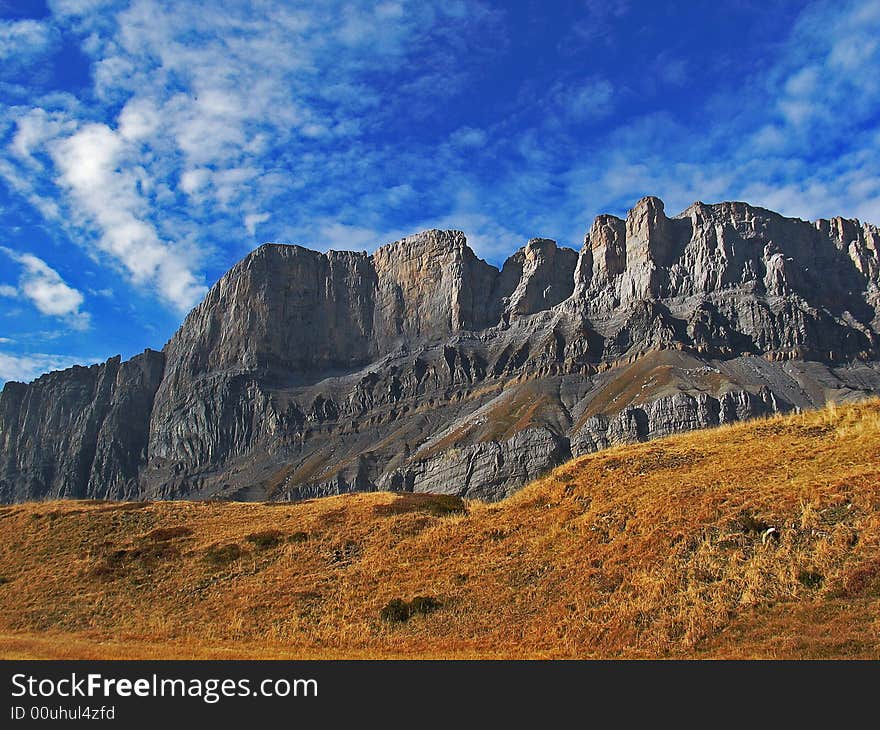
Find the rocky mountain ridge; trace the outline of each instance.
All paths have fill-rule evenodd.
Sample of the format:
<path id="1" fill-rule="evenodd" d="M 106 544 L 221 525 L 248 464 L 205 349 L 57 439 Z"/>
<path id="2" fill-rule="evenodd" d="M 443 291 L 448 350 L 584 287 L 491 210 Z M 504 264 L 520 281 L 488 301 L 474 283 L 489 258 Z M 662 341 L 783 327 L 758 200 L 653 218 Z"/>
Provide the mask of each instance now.
<path id="1" fill-rule="evenodd" d="M 382 489 L 446 492 L 497 499 L 572 456 L 614 444 L 880 392 L 880 231 L 871 225 L 840 218 L 809 223 L 742 203 L 696 204 L 669 218 L 659 198 L 640 200 L 625 218 L 597 216 L 579 252 L 534 238 L 497 269 L 476 257 L 460 231 L 425 231 L 366 253 L 328 251 L 326 255 L 297 246 L 265 244 L 243 259 L 218 281 L 161 351 L 43 376 L 29 385 L 8 382 L 0 396 L 0 499 L 10 501 L 50 497 L 295 499 L 349 491 Z"/>

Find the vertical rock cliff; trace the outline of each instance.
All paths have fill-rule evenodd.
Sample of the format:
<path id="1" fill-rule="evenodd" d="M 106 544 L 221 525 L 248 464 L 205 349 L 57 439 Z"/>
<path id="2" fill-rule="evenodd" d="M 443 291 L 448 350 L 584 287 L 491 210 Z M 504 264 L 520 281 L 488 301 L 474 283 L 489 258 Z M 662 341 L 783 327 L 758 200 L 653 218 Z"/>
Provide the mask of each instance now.
<path id="1" fill-rule="evenodd" d="M 638 202 L 625 218 L 597 216 L 579 253 L 547 239 L 533 238 L 498 269 L 477 258 L 461 231 L 425 231 L 366 253 L 313 251 L 297 246 L 266 244 L 248 255 L 218 281 L 160 353 L 149 350 L 133 359 L 45 375 L 30 384 L 8 383 L 0 396 L 0 497 L 5 501 L 51 497 L 293 499 L 350 491 L 380 489 L 437 491 L 497 499 L 569 457 L 619 443 L 880 392 L 877 337 L 880 332 L 880 234 L 874 225 L 838 218 L 807 223 L 742 203 L 694 204 L 677 216 L 667 217 L 662 200 L 649 197 Z"/>

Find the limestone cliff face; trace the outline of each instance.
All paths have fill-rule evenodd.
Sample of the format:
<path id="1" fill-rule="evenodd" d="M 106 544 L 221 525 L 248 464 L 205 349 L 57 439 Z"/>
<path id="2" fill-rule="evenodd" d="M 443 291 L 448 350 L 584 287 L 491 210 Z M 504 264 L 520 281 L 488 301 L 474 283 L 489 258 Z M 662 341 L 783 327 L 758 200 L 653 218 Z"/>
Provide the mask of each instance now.
<path id="1" fill-rule="evenodd" d="M 425 231 L 366 253 L 313 251 L 297 246 L 265 244 L 224 274 L 161 352 L 49 374 L 28 385 L 8 383 L 0 396 L 0 500 L 49 497 L 294 499 L 357 490 L 387 489 L 447 492 L 488 499 L 500 498 L 567 458 L 614 444 L 880 392 L 877 337 L 880 332 L 880 232 L 873 226 L 839 218 L 808 223 L 742 203 L 696 204 L 669 218 L 660 199 L 645 197 L 623 219 L 603 214 L 595 220 L 579 253 L 538 237 L 511 256 L 499 270 L 476 257 L 460 231 Z"/>
<path id="2" fill-rule="evenodd" d="M 399 344 L 423 340 L 435 340 L 461 330 L 478 330 L 493 324 L 497 311 L 491 296 L 497 270 L 477 257 L 468 246 L 463 232 L 430 230 L 379 248 L 372 257 L 377 283 L 376 297 L 375 340 L 378 352 L 387 352 Z"/>
<path id="3" fill-rule="evenodd" d="M 743 203 L 695 204 L 675 218 L 666 217 L 662 201 L 649 197 L 638 202 L 624 221 L 606 215 L 597 218 L 580 255 L 575 291 L 590 317 L 598 321 L 618 319 L 622 311 L 642 307 L 644 302 L 662 303 L 673 317 L 686 321 L 702 347 L 725 353 L 743 346 L 778 358 L 801 357 L 842 361 L 856 357 L 870 357 L 877 347 L 878 275 L 877 228 L 844 220 L 809 222 L 792 219 Z M 677 332 L 666 339 L 682 339 Z"/>
<path id="4" fill-rule="evenodd" d="M 162 377 L 164 358 L 161 353 L 148 350 L 123 364 L 117 356 L 100 365 L 80 367 L 44 375 L 29 385 L 11 382 L 6 384 L 0 397 L 0 498 L 7 502 L 21 499 L 64 498 L 133 498 L 140 494 L 139 475 L 146 462 L 148 430 L 154 395 Z"/>

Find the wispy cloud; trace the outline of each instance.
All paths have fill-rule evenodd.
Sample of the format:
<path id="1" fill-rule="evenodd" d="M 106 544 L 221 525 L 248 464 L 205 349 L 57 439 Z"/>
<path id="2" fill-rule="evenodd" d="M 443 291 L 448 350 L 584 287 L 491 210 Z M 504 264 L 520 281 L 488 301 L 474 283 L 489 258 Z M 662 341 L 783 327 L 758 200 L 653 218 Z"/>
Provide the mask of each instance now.
<path id="1" fill-rule="evenodd" d="M 97 259 L 122 270 L 135 285 L 153 290 L 163 301 L 183 311 L 195 304 L 205 291 L 203 264 L 218 255 L 229 265 L 228 251 L 217 252 L 218 238 L 233 242 L 244 228 L 251 237 L 293 193 L 312 198 L 312 215 L 322 215 L 320 198 L 346 195 L 337 174 L 359 150 L 365 125 L 381 122 L 378 95 L 364 82 L 364 76 L 393 66 L 423 43 L 418 52 L 437 55 L 480 29 L 479 22 L 469 31 L 474 15 L 489 16 L 477 3 L 391 2 L 357 5 L 331 1 L 299 9 L 240 0 L 220 6 L 207 2 L 169 4 L 148 0 L 101 3 L 64 1 L 52 4 L 56 20 L 75 28 L 93 62 L 95 105 L 89 110 L 33 107 L 13 110 L 16 130 L 9 147 L 12 159 L 0 171 L 14 187 L 69 229 Z M 103 108 L 120 110 L 95 121 L 94 111 Z M 431 43 L 433 33 L 442 34 L 449 42 Z M 363 112 L 369 109 L 378 113 L 370 120 Z"/>
<path id="2" fill-rule="evenodd" d="M 5 64 L 26 64 L 43 55 L 53 47 L 59 40 L 59 33 L 53 25 L 33 20 L 7 21 L 0 20 L 0 60 Z"/>
<path id="3" fill-rule="evenodd" d="M 55 370 L 61 370 L 78 364 L 83 365 L 93 364 L 101 361 L 105 358 L 73 357 L 66 355 L 40 353 L 16 354 L 0 351 L 0 384 L 7 381 L 29 382 L 43 373 Z"/>

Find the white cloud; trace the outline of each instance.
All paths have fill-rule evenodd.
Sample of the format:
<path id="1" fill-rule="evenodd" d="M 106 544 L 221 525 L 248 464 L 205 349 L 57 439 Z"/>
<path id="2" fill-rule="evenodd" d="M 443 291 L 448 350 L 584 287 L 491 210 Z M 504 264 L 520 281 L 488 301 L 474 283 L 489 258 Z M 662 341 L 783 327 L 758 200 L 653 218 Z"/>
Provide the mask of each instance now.
<path id="1" fill-rule="evenodd" d="M 201 267 L 229 264 L 241 251 L 242 226 L 254 237 L 271 214 L 272 234 L 289 231 L 293 241 L 318 247 L 368 248 L 429 226 L 464 228 L 481 254 L 497 261 L 532 235 L 549 235 L 577 245 L 595 212 L 618 212 L 646 193 L 661 195 L 672 213 L 695 200 L 746 199 L 802 217 L 835 214 L 875 216 L 880 207 L 880 137 L 861 133 L 880 109 L 879 47 L 880 13 L 876 2 L 811 3 L 787 38 L 775 38 L 770 61 L 752 78 L 725 77 L 713 106 L 698 96 L 685 115 L 673 108 L 640 116 L 632 88 L 599 76 L 600 69 L 524 91 L 495 125 L 481 116 L 452 123 L 445 139 L 430 139 L 431 125 L 418 129 L 418 113 L 426 120 L 469 79 L 459 66 L 481 67 L 471 54 L 483 47 L 497 50 L 479 22 L 491 13 L 476 2 L 385 2 L 378 6 L 329 1 L 296 8 L 286 3 L 133 0 L 112 5 L 94 0 L 51 0 L 55 24 L 75 30 L 92 62 L 93 86 L 82 105 L 33 100 L 44 108 L 11 110 L 6 116 L 18 126 L 0 164 L 0 176 L 46 217 L 61 222 L 98 263 L 123 270 L 131 280 L 182 311 L 203 293 Z M 687 84 L 693 61 L 662 54 L 644 70 L 658 89 Z M 621 3 L 590 3 L 600 19 L 620 15 Z M 586 124 L 594 131 L 587 140 L 579 129 Z"/>
<path id="2" fill-rule="evenodd" d="M 271 215 L 268 213 L 262 212 L 264 213 L 257 213 L 249 214 L 244 216 L 244 225 L 246 229 L 252 237 L 255 233 L 258 225 L 267 221 L 270 219 Z"/>
<path id="3" fill-rule="evenodd" d="M 87 15 L 105 7 L 110 4 L 113 0 L 49 0 L 48 4 L 56 17 Z"/>
<path id="4" fill-rule="evenodd" d="M 210 179 L 211 173 L 209 169 L 205 168 L 196 168 L 184 171 L 180 178 L 180 189 L 188 195 L 193 195 L 197 193 L 206 186 Z"/>
<path id="5" fill-rule="evenodd" d="M 65 369 L 74 365 L 89 365 L 102 362 L 104 358 L 82 358 L 65 355 L 40 353 L 16 354 L 0 351 L 0 382 L 7 381 L 29 382 L 46 372 Z"/>
<path id="6" fill-rule="evenodd" d="M 392 241 L 398 238 L 393 234 L 383 234 L 373 229 L 361 226 L 345 224 L 330 220 L 325 220 L 318 225 L 313 246 L 317 248 L 348 251 L 373 250 L 384 243 Z"/>
<path id="7" fill-rule="evenodd" d="M 639 116 L 598 139 L 590 156 L 577 160 L 562 177 L 565 181 L 564 205 L 558 217 L 566 216 L 583 230 L 597 212 L 622 213 L 642 195 L 659 195 L 673 214 L 695 201 L 744 200 L 795 217 L 810 219 L 840 215 L 878 221 L 880 195 L 880 135 L 872 131 L 880 102 L 880 79 L 875 72 L 880 60 L 880 15 L 876 3 L 861 1 L 818 3 L 806 9 L 789 36 L 777 46 L 775 60 L 738 87 L 727 88 L 711 101 L 696 121 L 686 121 L 670 112 Z M 568 208 L 580 193 L 584 202 L 579 211 Z M 847 54 L 846 48 L 857 48 L 859 53 Z"/>
<path id="8" fill-rule="evenodd" d="M 6 63 L 26 62 L 44 54 L 53 47 L 58 38 L 57 30 L 49 24 L 33 20 L 21 20 L 19 21 L 0 21 L 0 60 Z"/>
<path id="9" fill-rule="evenodd" d="M 135 141 L 148 137 L 156 132 L 160 126 L 160 115 L 151 100 L 142 98 L 135 98 L 128 102 L 119 114 L 119 134 L 128 141 Z"/>
<path id="10" fill-rule="evenodd" d="M 17 288 L 13 286 L 7 285 L 0 285 L 0 296 L 10 298 L 16 298 L 19 296 L 19 292 Z"/>
<path id="11" fill-rule="evenodd" d="M 15 344 L 15 340 L 5 337 L 0 337 L 0 344 Z"/>
<path id="12" fill-rule="evenodd" d="M 0 251 L 21 265 L 22 271 L 19 281 L 20 294 L 31 301 L 38 310 L 43 314 L 64 319 L 75 329 L 87 329 L 90 321 L 89 314 L 80 310 L 84 297 L 80 292 L 66 283 L 59 274 L 41 259 L 30 254 L 22 254 L 5 247 L 0 247 Z"/>
<path id="13" fill-rule="evenodd" d="M 194 305 L 206 290 L 181 252 L 160 239 L 154 226 L 146 220 L 148 205 L 141 194 L 143 170 L 131 165 L 129 157 L 132 153 L 122 136 L 103 124 L 89 124 L 82 127 L 73 135 L 55 140 L 48 149 L 60 174 L 59 183 L 69 192 L 85 222 L 92 222 L 100 231 L 97 244 L 99 249 L 121 264 L 136 284 L 151 284 L 161 297 L 183 311 Z"/>
<path id="14" fill-rule="evenodd" d="M 62 114 L 57 112 L 51 113 L 41 108 L 36 108 L 29 111 L 17 119 L 16 126 L 16 132 L 11 143 L 11 149 L 16 156 L 29 161 L 33 165 L 39 166 L 38 161 L 34 160 L 33 156 L 47 141 L 57 137 L 66 131 L 73 131 L 76 125 Z"/>

